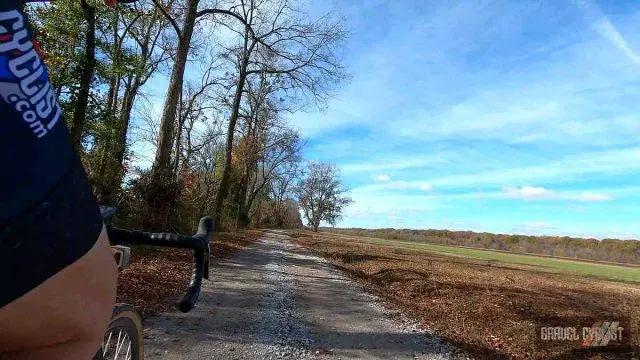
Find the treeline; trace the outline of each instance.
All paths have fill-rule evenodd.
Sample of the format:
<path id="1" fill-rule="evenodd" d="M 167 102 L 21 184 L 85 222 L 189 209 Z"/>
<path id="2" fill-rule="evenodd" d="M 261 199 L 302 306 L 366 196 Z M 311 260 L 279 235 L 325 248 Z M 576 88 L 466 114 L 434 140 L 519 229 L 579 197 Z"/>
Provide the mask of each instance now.
<path id="1" fill-rule="evenodd" d="M 470 231 L 426 230 L 395 229 L 391 228 L 383 229 L 362 229 L 358 228 L 344 229 L 327 228 L 323 230 L 351 235 L 436 244 L 480 248 L 507 251 L 517 253 L 524 253 L 573 258 L 577 259 L 634 264 L 640 264 L 640 241 L 611 239 L 605 239 L 601 240 L 566 237 L 514 235 L 485 233 L 478 233 Z"/>
<path id="2" fill-rule="evenodd" d="M 300 213 L 293 192 L 303 172 L 301 152 L 306 141 L 287 122 L 287 114 L 322 105 L 347 76 L 341 64 L 340 47 L 347 34 L 342 19 L 331 12 L 312 19 L 296 2 L 284 0 L 144 0 L 110 9 L 97 0 L 58 0 L 50 4 L 27 7 L 26 12 L 43 49 L 51 80 L 55 87 L 70 130 L 70 140 L 82 158 L 99 202 L 119 209 L 119 221 L 127 226 L 190 232 L 201 215 L 214 215 L 216 229 L 256 226 L 301 227 Z M 134 144 L 145 150 L 137 152 L 131 151 Z M 146 160 L 151 167 L 139 167 Z"/>

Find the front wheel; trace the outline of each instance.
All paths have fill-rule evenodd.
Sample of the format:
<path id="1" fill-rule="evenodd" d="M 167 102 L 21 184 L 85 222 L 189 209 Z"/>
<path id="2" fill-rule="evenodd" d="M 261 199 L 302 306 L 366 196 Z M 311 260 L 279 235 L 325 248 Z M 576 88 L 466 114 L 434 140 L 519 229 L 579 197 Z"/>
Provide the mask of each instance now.
<path id="1" fill-rule="evenodd" d="M 127 360 L 143 360 L 142 322 L 139 315 L 134 311 L 132 306 L 124 304 L 117 304 L 114 309 L 112 318 L 104 337 L 102 345 L 98 352 L 92 360 L 116 360 L 120 359 Z"/>

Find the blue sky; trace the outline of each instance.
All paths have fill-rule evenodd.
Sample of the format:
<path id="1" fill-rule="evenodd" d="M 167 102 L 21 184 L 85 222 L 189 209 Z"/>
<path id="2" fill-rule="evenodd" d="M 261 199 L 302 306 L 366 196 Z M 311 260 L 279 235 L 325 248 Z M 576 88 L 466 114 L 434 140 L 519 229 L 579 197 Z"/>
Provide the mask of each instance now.
<path id="1" fill-rule="evenodd" d="M 340 227 L 446 228 L 496 232 L 630 238 L 640 237 L 640 3 L 629 1 L 592 2 L 586 1 L 353 1 L 341 0 L 326 4 L 346 14 L 352 35 L 347 45 L 346 64 L 353 77 L 330 102 L 326 111 L 293 114 L 290 120 L 310 141 L 305 153 L 308 159 L 332 162 L 339 165 L 354 202 L 346 211 Z M 319 13 L 329 8 L 315 9 Z"/>

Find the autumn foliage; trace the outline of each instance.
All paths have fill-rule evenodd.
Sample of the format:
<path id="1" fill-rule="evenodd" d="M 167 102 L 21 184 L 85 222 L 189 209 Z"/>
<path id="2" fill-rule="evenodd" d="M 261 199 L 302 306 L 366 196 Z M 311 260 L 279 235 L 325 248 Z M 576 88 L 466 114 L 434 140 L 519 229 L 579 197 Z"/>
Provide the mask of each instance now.
<path id="1" fill-rule="evenodd" d="M 324 229 L 346 234 L 396 240 L 412 241 L 436 244 L 490 249 L 521 253 L 526 253 L 598 261 L 614 262 L 632 264 L 640 264 L 640 241 L 633 241 L 613 239 L 606 239 L 602 240 L 552 236 L 535 236 L 483 233 L 468 231 L 432 230 L 390 229 L 355 229 Z"/>

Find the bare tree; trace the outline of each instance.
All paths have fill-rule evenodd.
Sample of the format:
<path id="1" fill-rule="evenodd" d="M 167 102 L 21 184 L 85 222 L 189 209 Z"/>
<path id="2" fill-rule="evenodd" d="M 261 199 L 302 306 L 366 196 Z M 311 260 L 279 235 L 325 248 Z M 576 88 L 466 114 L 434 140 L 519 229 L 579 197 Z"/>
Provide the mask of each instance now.
<path id="1" fill-rule="evenodd" d="M 249 222 L 249 212 L 256 200 L 260 195 L 267 196 L 269 191 L 269 186 L 277 175 L 278 171 L 284 168 L 292 167 L 299 163 L 301 159 L 301 149 L 304 144 L 299 135 L 296 131 L 287 127 L 275 127 L 265 136 L 265 140 L 259 150 L 259 156 L 258 161 L 255 166 L 256 170 L 250 179 L 250 183 L 246 190 L 241 187 L 244 191 L 239 199 L 238 220 L 239 225 L 243 226 L 247 226 Z"/>
<path id="2" fill-rule="evenodd" d="M 174 62 L 172 68 L 165 101 L 160 121 L 159 140 L 153 166 L 152 183 L 160 186 L 172 178 L 171 170 L 173 169 L 171 161 L 172 149 L 174 149 L 175 133 L 177 128 L 175 123 L 177 119 L 184 82 L 184 77 L 189 54 L 192 47 L 193 35 L 199 20 L 208 15 L 220 14 L 226 16 L 239 17 L 231 10 L 216 6 L 209 7 L 201 10 L 199 8 L 201 0 L 190 0 L 174 1 L 173 4 L 168 4 L 162 0 L 152 0 L 156 7 L 170 24 L 177 39 L 177 44 L 173 58 Z"/>
<path id="3" fill-rule="evenodd" d="M 296 189 L 298 200 L 308 224 L 317 232 L 322 220 L 334 226 L 340 218 L 345 207 L 352 203 L 351 199 L 348 195 L 348 191 L 343 187 L 340 181 L 339 169 L 333 165 L 324 163 L 309 162 L 306 176 L 300 181 Z"/>
<path id="4" fill-rule="evenodd" d="M 246 82 L 244 106 L 241 110 L 240 115 L 239 129 L 240 139 L 235 148 L 236 165 L 239 179 L 235 187 L 236 221 L 237 226 L 244 227 L 249 226 L 249 213 L 256 199 L 261 196 L 266 196 L 268 192 L 268 185 L 273 178 L 275 169 L 285 163 L 298 162 L 300 157 L 300 149 L 303 143 L 296 132 L 288 128 L 280 117 L 280 112 L 287 110 L 275 96 L 278 92 L 278 86 L 271 81 L 264 74 Z"/>
<path id="5" fill-rule="evenodd" d="M 207 122 L 205 130 L 195 132 L 193 127 L 186 126 L 183 135 L 183 150 L 181 154 L 180 175 L 182 201 L 180 205 L 183 210 L 180 214 L 183 218 L 178 220 L 184 222 L 195 221 L 204 215 L 212 212 L 215 191 L 219 185 L 219 176 L 216 172 L 217 162 L 224 150 L 224 132 L 219 122 Z"/>
<path id="6" fill-rule="evenodd" d="M 277 168 L 272 179 L 270 189 L 270 194 L 272 205 L 272 216 L 275 226 L 279 228 L 285 225 L 285 221 L 289 212 L 293 196 L 294 187 L 296 179 L 303 175 L 303 170 L 299 162 L 294 162 L 292 163 L 287 163 Z M 295 206 L 296 210 L 298 209 L 297 203 Z"/>
<path id="7" fill-rule="evenodd" d="M 235 130 L 248 78 L 255 75 L 272 78 L 279 83 L 279 88 L 288 95 L 290 102 L 304 102 L 309 99 L 320 105 L 328 96 L 334 88 L 345 76 L 336 50 L 346 35 L 341 19 L 336 19 L 332 14 L 328 14 L 315 21 L 310 21 L 304 18 L 304 14 L 293 6 L 291 1 L 262 0 L 240 0 L 238 4 L 232 5 L 226 13 L 234 22 L 220 22 L 229 30 L 240 38 L 240 46 L 230 49 L 224 57 L 233 59 L 237 73 L 234 92 L 228 124 L 226 150 L 226 160 L 219 189 L 216 197 L 214 217 L 214 228 L 219 228 L 223 205 L 227 195 L 230 177 Z M 201 14 L 220 12 L 217 10 L 202 10 Z"/>
<path id="8" fill-rule="evenodd" d="M 216 69 L 215 61 L 213 59 L 208 67 L 204 70 L 201 79 L 197 82 L 188 82 L 181 101 L 178 114 L 177 131 L 177 140 L 175 146 L 175 153 L 173 161 L 174 173 L 179 177 L 181 171 L 189 169 L 191 160 L 193 155 L 203 149 L 208 142 L 215 140 L 211 137 L 221 136 L 221 132 L 218 127 L 218 121 L 214 118 L 211 124 L 207 124 L 215 114 L 216 107 L 210 94 L 213 87 L 219 83 L 214 73 Z M 197 131 L 198 124 L 200 128 L 205 127 L 204 131 Z M 216 127 L 216 131 L 212 130 Z"/>

